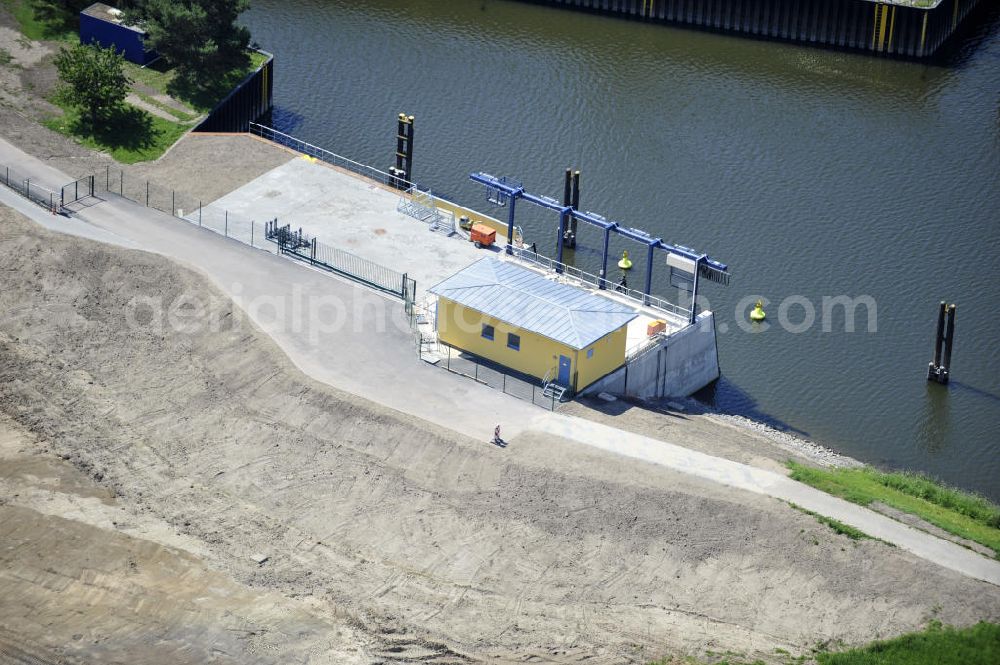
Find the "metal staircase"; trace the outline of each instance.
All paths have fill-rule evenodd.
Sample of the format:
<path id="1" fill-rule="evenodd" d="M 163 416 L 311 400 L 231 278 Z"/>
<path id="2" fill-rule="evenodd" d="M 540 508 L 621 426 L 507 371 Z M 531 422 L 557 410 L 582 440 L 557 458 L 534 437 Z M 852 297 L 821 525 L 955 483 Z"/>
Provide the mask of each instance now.
<path id="1" fill-rule="evenodd" d="M 563 397 L 569 388 L 560 384 L 552 379 L 553 370 L 551 368 L 546 374 L 542 381 L 543 385 L 543 396 L 551 398 L 558 402 L 561 402 Z"/>
<path id="2" fill-rule="evenodd" d="M 554 382 L 550 382 L 543 388 L 543 396 L 550 397 L 556 401 L 561 402 L 564 395 L 568 389 L 568 388 Z"/>
<path id="3" fill-rule="evenodd" d="M 439 211 L 437 211 L 437 215 L 434 221 L 431 222 L 430 229 L 446 236 L 450 236 L 455 234 L 455 225 L 453 213 L 443 214 Z"/>
<path id="4" fill-rule="evenodd" d="M 407 193 L 401 197 L 397 207 L 397 211 L 429 224 L 431 230 L 449 236 L 455 233 L 454 214 L 443 215 L 436 205 L 435 199 L 430 190 L 421 190 L 413 186 Z"/>
<path id="5" fill-rule="evenodd" d="M 396 209 L 402 213 L 428 223 L 440 216 L 430 190 L 420 190 L 413 186 L 401 197 Z"/>

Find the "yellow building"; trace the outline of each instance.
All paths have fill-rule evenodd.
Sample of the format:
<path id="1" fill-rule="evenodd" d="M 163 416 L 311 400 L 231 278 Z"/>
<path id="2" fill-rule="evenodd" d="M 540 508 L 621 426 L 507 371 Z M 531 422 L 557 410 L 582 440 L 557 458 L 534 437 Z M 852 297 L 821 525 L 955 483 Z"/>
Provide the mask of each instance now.
<path id="1" fill-rule="evenodd" d="M 624 365 L 626 353 L 626 330 L 628 323 L 637 317 L 636 311 L 620 303 L 553 280 L 519 265 L 487 257 L 474 263 L 430 289 L 437 297 L 437 327 L 439 340 L 448 345 L 540 379 L 549 379 L 573 392 L 578 391 Z"/>

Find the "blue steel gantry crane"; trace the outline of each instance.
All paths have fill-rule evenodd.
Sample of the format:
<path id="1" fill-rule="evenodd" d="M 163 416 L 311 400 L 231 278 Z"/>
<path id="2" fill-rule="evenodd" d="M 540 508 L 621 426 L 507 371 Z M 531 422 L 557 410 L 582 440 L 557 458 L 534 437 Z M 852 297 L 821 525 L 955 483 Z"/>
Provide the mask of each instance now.
<path id="1" fill-rule="evenodd" d="M 728 286 L 730 276 L 728 266 L 690 248 L 667 243 L 641 230 L 623 226 L 591 211 L 581 212 L 572 205 L 577 204 L 576 195 L 570 205 L 565 205 L 550 197 L 528 193 L 520 182 L 504 177 L 496 177 L 487 173 L 478 172 L 470 174 L 470 179 L 486 186 L 489 201 L 497 205 L 508 207 L 507 231 L 508 235 L 506 252 L 512 255 L 516 201 L 523 200 L 559 214 L 559 226 L 556 247 L 556 271 L 562 272 L 564 247 L 570 225 L 580 221 L 603 230 L 603 246 L 598 288 L 607 289 L 607 272 L 611 232 L 646 246 L 646 264 L 643 294 L 650 297 L 654 262 L 654 251 L 659 250 L 667 253 L 667 264 L 693 275 L 690 322 L 694 324 L 699 277 Z M 577 181 L 574 185 L 574 194 L 579 191 Z M 571 236 L 575 242 L 575 232 Z"/>

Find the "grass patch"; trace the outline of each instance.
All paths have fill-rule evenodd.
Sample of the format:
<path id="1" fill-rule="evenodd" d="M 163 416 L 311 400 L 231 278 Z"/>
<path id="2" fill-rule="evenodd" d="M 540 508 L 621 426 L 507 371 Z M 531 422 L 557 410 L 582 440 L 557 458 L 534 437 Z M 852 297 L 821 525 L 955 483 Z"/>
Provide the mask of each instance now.
<path id="1" fill-rule="evenodd" d="M 28 39 L 35 41 L 77 41 L 79 20 L 77 15 L 67 10 L 56 2 L 35 2 L 31 0 L 3 0 L 3 3 L 12 14 L 18 23 L 21 33 Z"/>
<path id="2" fill-rule="evenodd" d="M 742 657 L 738 655 L 710 655 L 708 660 L 699 659 L 691 656 L 674 658 L 666 658 L 652 662 L 648 665 L 767 665 L 764 661 L 760 660 L 747 661 Z M 790 662 L 789 665 L 795 665 Z"/>
<path id="3" fill-rule="evenodd" d="M 782 665 L 801 665 L 806 662 L 821 665 L 995 665 L 1000 662 L 1000 625 L 982 622 L 965 629 L 957 629 L 933 620 L 924 631 L 908 634 L 889 640 L 873 642 L 867 646 L 840 652 L 830 652 L 830 643 L 820 643 L 807 654 L 795 656 L 782 649 L 776 649 L 775 653 Z M 648 665 L 764 665 L 760 660 L 748 661 L 740 654 L 706 652 L 707 659 L 684 656 L 658 660 Z"/>
<path id="4" fill-rule="evenodd" d="M 151 96 L 138 92 L 132 91 L 141 99 L 145 102 L 158 108 L 168 113 L 181 122 L 188 123 L 199 117 L 194 114 L 183 112 L 164 103 Z"/>
<path id="5" fill-rule="evenodd" d="M 860 505 L 867 506 L 876 501 L 916 516 L 950 533 L 986 546 L 992 549 L 1000 560 L 1000 508 L 983 497 L 944 486 L 924 476 L 906 473 L 885 473 L 869 467 L 859 468 L 819 469 L 789 461 L 791 478 Z"/>
<path id="6" fill-rule="evenodd" d="M 966 629 L 957 629 L 934 622 L 923 632 L 909 634 L 890 640 L 875 642 L 865 647 L 844 652 L 817 654 L 817 662 L 821 665 L 993 665 L 1000 662 L 1000 625 L 982 622 Z"/>
<path id="7" fill-rule="evenodd" d="M 837 533 L 845 536 L 852 540 L 874 539 L 873 537 L 860 530 L 831 518 L 825 516 L 806 509 L 794 503 L 788 502 L 791 507 L 815 518 L 819 522 L 829 527 Z"/>
<path id="8" fill-rule="evenodd" d="M 189 126 L 169 121 L 152 115 L 141 109 L 125 105 L 117 116 L 103 127 L 94 129 L 73 107 L 63 106 L 64 115 L 43 121 L 46 127 L 75 139 L 85 147 L 108 152 L 117 162 L 129 164 L 158 158 L 188 130 Z"/>
<path id="9" fill-rule="evenodd" d="M 126 73 L 135 81 L 182 102 L 199 112 L 209 112 L 248 75 L 257 69 L 267 60 L 268 56 L 252 51 L 248 51 L 248 65 L 230 70 L 226 74 L 205 76 L 195 82 L 178 76 L 175 68 L 169 66 L 162 58 L 144 67 L 131 63 L 126 63 Z"/>

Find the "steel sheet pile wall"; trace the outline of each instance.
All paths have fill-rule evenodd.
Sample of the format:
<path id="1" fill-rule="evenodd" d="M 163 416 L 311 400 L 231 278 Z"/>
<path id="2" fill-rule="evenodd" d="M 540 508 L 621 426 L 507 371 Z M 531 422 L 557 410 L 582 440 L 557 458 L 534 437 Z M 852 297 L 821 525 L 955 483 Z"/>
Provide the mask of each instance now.
<path id="1" fill-rule="evenodd" d="M 928 9 L 860 0 L 528 0 L 537 4 L 559 5 L 603 13 L 614 14 L 651 22 L 678 23 L 724 31 L 731 31 L 763 37 L 858 49 L 871 52 L 917 57 L 931 56 L 948 38 L 979 0 L 942 0 L 938 6 Z"/>
<path id="2" fill-rule="evenodd" d="M 194 131 L 199 132 L 249 132 L 251 123 L 258 120 L 272 108 L 273 92 L 273 56 L 267 53 L 268 59 L 258 70 L 251 74 L 211 111 L 206 118 Z"/>

